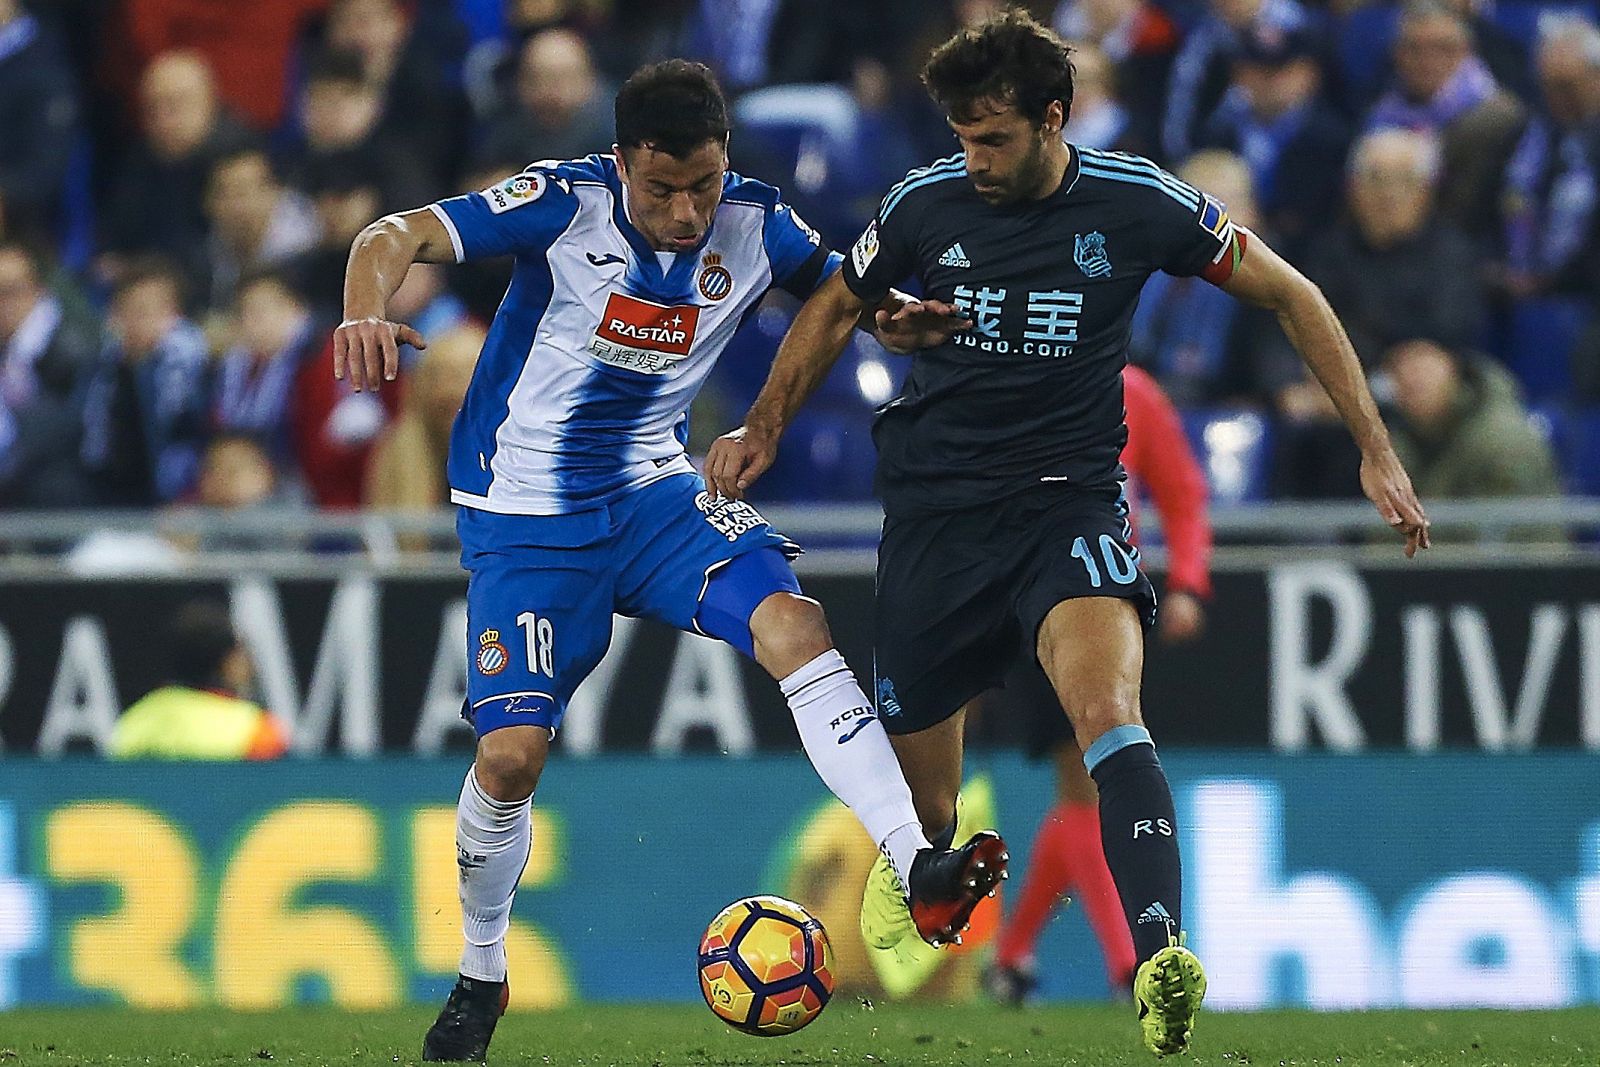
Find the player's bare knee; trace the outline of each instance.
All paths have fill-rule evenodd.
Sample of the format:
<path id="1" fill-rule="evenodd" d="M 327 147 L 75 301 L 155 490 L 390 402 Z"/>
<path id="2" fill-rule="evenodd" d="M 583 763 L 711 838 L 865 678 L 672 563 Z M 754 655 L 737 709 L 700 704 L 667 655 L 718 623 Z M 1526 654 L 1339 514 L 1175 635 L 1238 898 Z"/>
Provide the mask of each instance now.
<path id="1" fill-rule="evenodd" d="M 757 660 L 777 678 L 785 677 L 834 647 L 823 610 L 815 600 L 789 592 L 776 592 L 764 599 L 751 616 L 750 627 Z"/>
<path id="2" fill-rule="evenodd" d="M 548 732 L 538 727 L 513 727 L 490 732 L 480 739 L 475 759 L 476 775 L 480 787 L 493 799 L 508 802 L 520 801 L 532 795 L 541 775 L 548 749 Z"/>

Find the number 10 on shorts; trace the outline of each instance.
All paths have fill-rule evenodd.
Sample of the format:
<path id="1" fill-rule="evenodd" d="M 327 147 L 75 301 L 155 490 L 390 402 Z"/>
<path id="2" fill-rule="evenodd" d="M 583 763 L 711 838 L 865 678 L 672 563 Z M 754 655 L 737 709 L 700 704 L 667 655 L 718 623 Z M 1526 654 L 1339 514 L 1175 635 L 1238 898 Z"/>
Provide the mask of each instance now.
<path id="1" fill-rule="evenodd" d="M 553 625 L 548 618 L 540 617 L 533 612 L 524 612 L 517 617 L 516 623 L 525 633 L 527 662 L 529 673 L 540 673 L 552 679 L 554 675 L 553 636 Z"/>
<path id="2" fill-rule="evenodd" d="M 1137 566 L 1124 549 L 1110 535 L 1101 534 L 1098 540 L 1100 554 L 1113 581 L 1120 586 L 1132 583 L 1137 577 Z M 1079 536 L 1074 541 L 1071 553 L 1072 557 L 1080 559 L 1084 564 L 1092 587 L 1099 589 L 1103 583 L 1101 571 L 1085 537 Z"/>

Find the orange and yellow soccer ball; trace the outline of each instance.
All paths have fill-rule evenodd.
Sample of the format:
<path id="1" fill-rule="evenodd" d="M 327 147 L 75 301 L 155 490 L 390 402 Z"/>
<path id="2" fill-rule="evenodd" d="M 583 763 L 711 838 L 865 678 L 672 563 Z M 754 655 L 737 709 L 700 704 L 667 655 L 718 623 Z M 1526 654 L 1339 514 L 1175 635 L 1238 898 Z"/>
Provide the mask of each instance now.
<path id="1" fill-rule="evenodd" d="M 710 924 L 700 944 L 698 960 L 701 992 L 714 1014 L 734 1028 L 756 1036 L 782 1036 L 796 1032 L 818 1017 L 829 1000 L 834 988 L 830 944 L 821 923 L 796 902 L 773 896 L 754 896 L 737 901 L 722 910 Z"/>

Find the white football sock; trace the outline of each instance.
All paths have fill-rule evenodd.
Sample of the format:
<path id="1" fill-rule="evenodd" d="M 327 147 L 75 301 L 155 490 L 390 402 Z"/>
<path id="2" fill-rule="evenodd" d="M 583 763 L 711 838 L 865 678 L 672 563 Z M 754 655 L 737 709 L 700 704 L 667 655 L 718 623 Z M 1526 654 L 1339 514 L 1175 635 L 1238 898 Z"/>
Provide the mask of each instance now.
<path id="1" fill-rule="evenodd" d="M 531 797 L 520 802 L 502 802 L 487 796 L 477 781 L 474 768 L 468 771 L 459 801 L 456 839 L 460 874 L 459 887 L 465 942 L 459 973 L 470 978 L 493 982 L 505 981 L 507 970 L 505 942 L 515 890 L 531 851 Z"/>
<path id="2" fill-rule="evenodd" d="M 885 853 L 904 887 L 908 884 L 910 867 L 917 850 L 930 847 L 915 813 L 911 794 L 887 735 L 845 661 L 832 648 L 778 683 L 791 708 L 805 752 L 825 784 L 858 818 L 871 837 Z"/>

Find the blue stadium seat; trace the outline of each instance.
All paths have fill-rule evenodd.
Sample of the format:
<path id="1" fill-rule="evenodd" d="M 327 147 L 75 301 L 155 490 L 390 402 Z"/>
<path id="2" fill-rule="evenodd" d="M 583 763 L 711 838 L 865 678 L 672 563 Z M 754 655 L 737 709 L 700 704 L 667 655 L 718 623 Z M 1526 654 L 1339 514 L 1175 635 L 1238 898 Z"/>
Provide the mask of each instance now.
<path id="1" fill-rule="evenodd" d="M 1516 302 L 1502 323 L 1497 353 L 1521 382 L 1530 400 L 1536 402 L 1557 400 L 1572 393 L 1570 356 L 1589 319 L 1590 311 L 1583 301 L 1566 297 L 1541 297 Z"/>
<path id="2" fill-rule="evenodd" d="M 1213 505 L 1226 505 L 1261 501 L 1267 499 L 1270 482 L 1272 449 L 1272 424 L 1266 416 L 1254 410 L 1231 408 L 1185 410 L 1182 415 L 1185 430 L 1205 472 Z"/>

